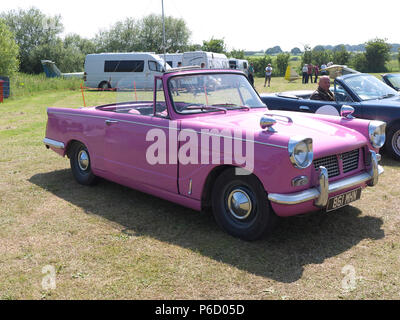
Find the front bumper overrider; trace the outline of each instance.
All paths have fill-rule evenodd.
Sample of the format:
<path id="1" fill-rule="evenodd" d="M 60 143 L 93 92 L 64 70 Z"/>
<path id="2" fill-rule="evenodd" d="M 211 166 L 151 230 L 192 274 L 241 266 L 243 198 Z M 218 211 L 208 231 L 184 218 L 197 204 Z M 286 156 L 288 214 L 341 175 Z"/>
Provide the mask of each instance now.
<path id="1" fill-rule="evenodd" d="M 375 186 L 378 182 L 379 176 L 385 171 L 378 163 L 381 157 L 372 150 L 370 150 L 371 162 L 371 169 L 367 172 L 362 173 L 336 181 L 330 184 L 328 180 L 328 173 L 326 168 L 322 166 L 319 167 L 319 173 L 318 178 L 319 182 L 319 186 L 302 191 L 294 193 L 285 194 L 271 193 L 267 196 L 269 200 L 274 203 L 286 205 L 294 205 L 313 200 L 315 200 L 314 205 L 317 207 L 323 208 L 327 205 L 330 194 L 336 193 L 342 190 L 346 190 L 360 185 L 366 182 L 368 186 Z"/>

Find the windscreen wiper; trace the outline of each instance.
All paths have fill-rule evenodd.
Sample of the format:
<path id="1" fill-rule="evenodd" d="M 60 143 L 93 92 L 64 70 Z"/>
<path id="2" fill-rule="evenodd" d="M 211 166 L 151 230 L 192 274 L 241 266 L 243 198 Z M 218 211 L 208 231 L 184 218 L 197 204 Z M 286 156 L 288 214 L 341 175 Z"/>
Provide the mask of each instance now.
<path id="1" fill-rule="evenodd" d="M 226 103 L 222 104 L 214 104 L 211 106 L 223 106 L 227 108 L 228 107 L 235 107 L 235 109 L 244 109 L 248 111 L 250 110 L 250 107 L 246 106 L 240 106 L 235 104 L 229 103 Z"/>
<path id="2" fill-rule="evenodd" d="M 223 111 L 225 114 L 227 111 L 227 109 L 225 108 L 218 108 L 217 106 L 199 105 L 190 105 L 186 107 L 185 106 L 184 110 L 196 110 L 200 109 L 201 111 L 205 110 L 218 111 Z"/>
<path id="3" fill-rule="evenodd" d="M 379 98 L 379 100 L 392 97 L 396 95 L 392 93 L 390 93 L 385 95 L 384 95 Z"/>

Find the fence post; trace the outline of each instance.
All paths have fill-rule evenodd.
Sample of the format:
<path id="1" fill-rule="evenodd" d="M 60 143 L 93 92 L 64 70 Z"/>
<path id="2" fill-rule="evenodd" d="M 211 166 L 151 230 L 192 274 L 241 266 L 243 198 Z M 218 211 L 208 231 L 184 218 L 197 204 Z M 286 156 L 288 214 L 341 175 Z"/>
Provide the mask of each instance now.
<path id="1" fill-rule="evenodd" d="M 4 81 L 2 80 L 0 80 L 0 103 L 3 103 L 3 96 L 4 96 L 3 92 L 4 88 L 3 85 Z"/>
<path id="2" fill-rule="evenodd" d="M 137 96 L 136 87 L 136 83 L 134 80 L 134 90 L 136 103 L 138 101 Z"/>
<path id="3" fill-rule="evenodd" d="M 83 100 L 83 104 L 85 108 L 86 106 L 84 94 L 84 90 L 82 84 L 80 84 L 81 91 Z"/>

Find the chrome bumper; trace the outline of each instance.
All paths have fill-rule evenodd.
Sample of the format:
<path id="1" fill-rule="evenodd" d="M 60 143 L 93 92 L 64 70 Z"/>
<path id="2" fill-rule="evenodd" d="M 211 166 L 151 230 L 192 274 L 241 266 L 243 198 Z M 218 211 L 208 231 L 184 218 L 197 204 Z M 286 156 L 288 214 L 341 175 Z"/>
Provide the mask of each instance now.
<path id="1" fill-rule="evenodd" d="M 354 187 L 363 183 L 367 182 L 368 186 L 375 186 L 378 182 L 379 175 L 381 175 L 385 170 L 377 164 L 380 159 L 380 155 L 371 150 L 370 149 L 371 161 L 371 169 L 367 172 L 362 173 L 355 176 L 349 177 L 329 184 L 328 177 L 328 173 L 325 167 L 319 167 L 319 186 L 295 193 L 283 194 L 272 193 L 268 195 L 268 199 L 272 202 L 279 204 L 289 205 L 293 205 L 313 200 L 315 200 L 315 206 L 320 207 L 324 207 L 328 204 L 329 194 Z"/>
<path id="2" fill-rule="evenodd" d="M 43 143 L 48 147 L 52 147 L 58 149 L 63 149 L 65 148 L 64 143 L 50 139 L 46 138 L 43 141 Z"/>

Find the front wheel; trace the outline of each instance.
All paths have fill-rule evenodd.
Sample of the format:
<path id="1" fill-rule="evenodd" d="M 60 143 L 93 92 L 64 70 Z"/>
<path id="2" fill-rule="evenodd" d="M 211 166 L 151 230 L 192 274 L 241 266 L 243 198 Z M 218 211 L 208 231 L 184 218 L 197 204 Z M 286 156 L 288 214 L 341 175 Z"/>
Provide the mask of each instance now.
<path id="1" fill-rule="evenodd" d="M 212 192 L 212 204 L 214 217 L 218 225 L 227 232 L 233 236 L 250 241 L 258 239 L 272 231 L 277 221 L 277 217 L 270 206 L 266 193 L 262 185 L 254 175 L 243 176 L 235 175 L 235 169 L 228 169 L 221 174 L 217 179 Z"/>
<path id="2" fill-rule="evenodd" d="M 386 142 L 385 149 L 390 155 L 390 156 L 396 160 L 400 161 L 400 124 L 396 124 L 390 128 L 387 133 L 387 140 Z"/>
<path id="3" fill-rule="evenodd" d="M 90 156 L 87 147 L 83 144 L 79 142 L 75 142 L 71 147 L 69 155 L 70 157 L 70 162 L 71 170 L 75 179 L 76 179 L 78 183 L 85 185 L 93 185 L 96 181 L 96 177 L 93 173 L 91 169 L 91 165 Z"/>

